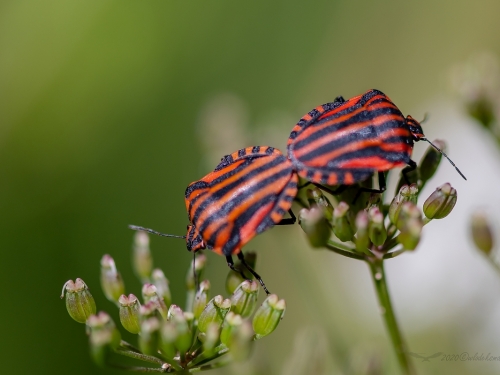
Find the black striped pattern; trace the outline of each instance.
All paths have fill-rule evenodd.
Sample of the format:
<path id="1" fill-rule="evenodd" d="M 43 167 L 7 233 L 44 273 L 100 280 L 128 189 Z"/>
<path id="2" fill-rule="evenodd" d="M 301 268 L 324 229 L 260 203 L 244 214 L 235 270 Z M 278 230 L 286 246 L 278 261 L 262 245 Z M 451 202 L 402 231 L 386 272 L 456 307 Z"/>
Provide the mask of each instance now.
<path id="1" fill-rule="evenodd" d="M 299 175 L 312 182 L 331 185 L 350 185 L 366 179 L 377 171 L 385 171 L 398 166 L 403 166 L 409 163 L 414 140 L 423 136 L 420 125 L 415 121 L 411 130 L 403 115 L 387 96 L 378 90 L 370 90 L 364 94 L 345 101 L 340 97 L 333 102 L 317 107 L 303 117 L 292 130 L 288 142 L 288 157 Z"/>
<path id="2" fill-rule="evenodd" d="M 298 176 L 293 172 L 291 163 L 279 150 L 265 146 L 256 146 L 242 149 L 224 157 L 214 171 L 201 179 L 189 185 L 185 193 L 185 201 L 190 222 L 194 225 L 188 229 L 188 248 L 195 250 L 205 247 L 210 248 L 220 254 L 229 255 L 237 253 L 250 239 L 279 222 L 290 208 L 297 191 Z M 198 241 L 190 246 L 189 238 Z M 201 237 L 203 244 L 199 241 Z"/>

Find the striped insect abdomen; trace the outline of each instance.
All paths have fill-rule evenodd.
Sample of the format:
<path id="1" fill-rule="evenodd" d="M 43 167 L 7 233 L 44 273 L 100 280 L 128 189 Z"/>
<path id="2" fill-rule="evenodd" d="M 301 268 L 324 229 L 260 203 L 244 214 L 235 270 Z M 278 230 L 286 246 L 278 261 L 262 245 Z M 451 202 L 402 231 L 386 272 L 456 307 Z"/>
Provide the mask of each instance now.
<path id="1" fill-rule="evenodd" d="M 240 150 L 230 155 L 224 157 L 215 170 L 200 180 L 188 185 L 185 196 L 185 201 L 190 221 L 197 229 L 206 245 L 218 253 L 226 255 L 237 253 L 250 239 L 279 222 L 290 208 L 297 191 L 297 176 L 293 171 L 291 162 L 278 150 L 265 146 L 256 146 Z"/>
<path id="2" fill-rule="evenodd" d="M 344 102 L 337 101 L 318 107 L 304 116 L 294 128 L 288 141 L 288 156 L 300 176 L 316 183 L 333 185 L 357 183 L 369 177 L 376 171 L 385 171 L 409 163 L 413 142 L 412 137 L 403 115 L 387 96 L 378 90 L 371 90 L 364 94 Z"/>

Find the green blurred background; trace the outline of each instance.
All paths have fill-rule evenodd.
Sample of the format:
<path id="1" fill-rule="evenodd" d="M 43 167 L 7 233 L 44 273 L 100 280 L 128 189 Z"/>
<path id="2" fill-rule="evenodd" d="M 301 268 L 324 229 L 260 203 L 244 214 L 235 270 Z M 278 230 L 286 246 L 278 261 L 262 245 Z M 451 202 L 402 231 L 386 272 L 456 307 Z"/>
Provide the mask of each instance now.
<path id="1" fill-rule="evenodd" d="M 184 234 L 187 221 L 183 198 L 185 186 L 212 170 L 217 158 L 247 145 L 268 144 L 283 148 L 293 124 L 310 109 L 339 95 L 350 97 L 375 87 L 387 93 L 404 112 L 420 119 L 429 110 L 432 118 L 425 126 L 426 131 L 449 139 L 453 161 L 472 170 L 475 164 L 461 147 L 468 144 L 454 126 L 440 123 L 440 103 L 454 103 L 447 84 L 450 67 L 479 52 L 500 53 L 500 1 L 485 1 L 255 1 L 116 1 L 4 0 L 0 2 L 0 294 L 0 373 L 5 374 L 103 374 L 121 372 L 97 367 L 90 361 L 84 327 L 71 320 L 58 296 L 64 281 L 81 277 L 89 284 L 99 309 L 117 315 L 113 305 L 104 298 L 99 287 L 99 261 L 103 253 L 111 253 L 125 279 L 128 292 L 141 294 L 130 265 L 132 234 L 126 224 L 144 225 L 169 233 Z M 213 373 L 249 372 L 287 374 L 315 373 L 364 374 L 369 363 L 380 363 L 384 373 L 397 373 L 397 367 L 378 313 L 366 266 L 325 252 L 310 250 L 298 228 L 277 228 L 262 235 L 246 247 L 259 251 L 259 268 L 271 290 L 287 300 L 287 315 L 276 333 L 258 343 L 248 367 L 217 370 Z M 397 313 L 411 350 L 421 353 L 500 352 L 498 323 L 498 280 L 491 276 L 480 290 L 461 295 L 459 304 L 439 304 L 446 267 L 465 279 L 461 287 L 476 282 L 466 263 L 456 273 L 453 261 L 419 268 L 434 273 L 429 293 L 415 291 L 420 282 L 404 284 L 405 273 L 397 270 L 397 260 L 388 271 Z M 182 240 L 151 238 L 155 262 L 169 277 L 175 303 L 184 303 L 183 284 L 190 257 Z M 499 374 L 499 363 L 445 363 L 415 363 L 420 374 Z M 208 275 L 214 283 L 214 292 L 222 293 L 226 267 L 223 258 L 210 254 Z M 439 222 L 437 235 L 448 237 L 466 231 L 463 220 L 452 226 Z M 449 178 L 461 193 L 470 186 L 481 187 L 484 180 L 464 184 L 448 165 Z M 423 245 L 417 253 L 403 256 L 402 269 L 421 259 L 426 249 Z M 301 358 L 316 358 L 314 367 L 302 367 Z M 465 252 L 472 252 L 464 234 L 459 247 Z M 469 267 L 485 267 L 478 273 L 490 273 L 488 266 L 478 261 Z M 420 320 L 405 317 L 417 308 Z M 456 215 L 469 215 L 458 203 Z M 437 303 L 418 309 L 428 298 Z M 438 176 L 433 188 L 446 181 Z M 422 154 L 423 145 L 414 152 Z"/>

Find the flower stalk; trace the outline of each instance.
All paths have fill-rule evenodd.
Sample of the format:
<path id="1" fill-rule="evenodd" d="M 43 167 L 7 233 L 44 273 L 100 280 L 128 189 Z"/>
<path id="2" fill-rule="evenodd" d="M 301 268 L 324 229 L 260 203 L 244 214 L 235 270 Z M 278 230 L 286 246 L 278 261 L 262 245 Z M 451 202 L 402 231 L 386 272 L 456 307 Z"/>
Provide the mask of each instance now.
<path id="1" fill-rule="evenodd" d="M 380 313 L 384 321 L 396 354 L 397 359 L 402 370 L 405 375 L 412 375 L 416 374 L 414 369 L 408 356 L 406 346 L 397 322 L 392 305 L 386 281 L 386 277 L 384 269 L 384 263 L 383 259 L 372 259 L 367 261 L 375 288 L 378 300 Z"/>

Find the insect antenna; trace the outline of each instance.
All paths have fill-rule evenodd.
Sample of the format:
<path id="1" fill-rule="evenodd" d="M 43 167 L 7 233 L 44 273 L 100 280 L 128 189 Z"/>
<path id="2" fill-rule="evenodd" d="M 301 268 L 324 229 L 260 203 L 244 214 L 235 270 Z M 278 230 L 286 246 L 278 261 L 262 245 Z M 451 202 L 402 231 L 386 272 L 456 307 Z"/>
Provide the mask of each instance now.
<path id="1" fill-rule="evenodd" d="M 468 180 L 467 179 L 464 175 L 453 162 L 446 154 L 445 152 L 444 152 L 435 145 L 430 141 L 426 138 L 423 137 L 419 139 L 427 142 L 435 149 L 443 155 L 451 164 L 456 170 L 463 178 L 464 180 Z"/>
<path id="2" fill-rule="evenodd" d="M 149 228 L 141 227 L 142 226 L 129 225 L 129 228 L 133 230 L 146 232 L 160 236 L 177 238 L 186 239 L 186 236 L 182 236 L 169 234 L 165 234 L 154 230 Z"/>

